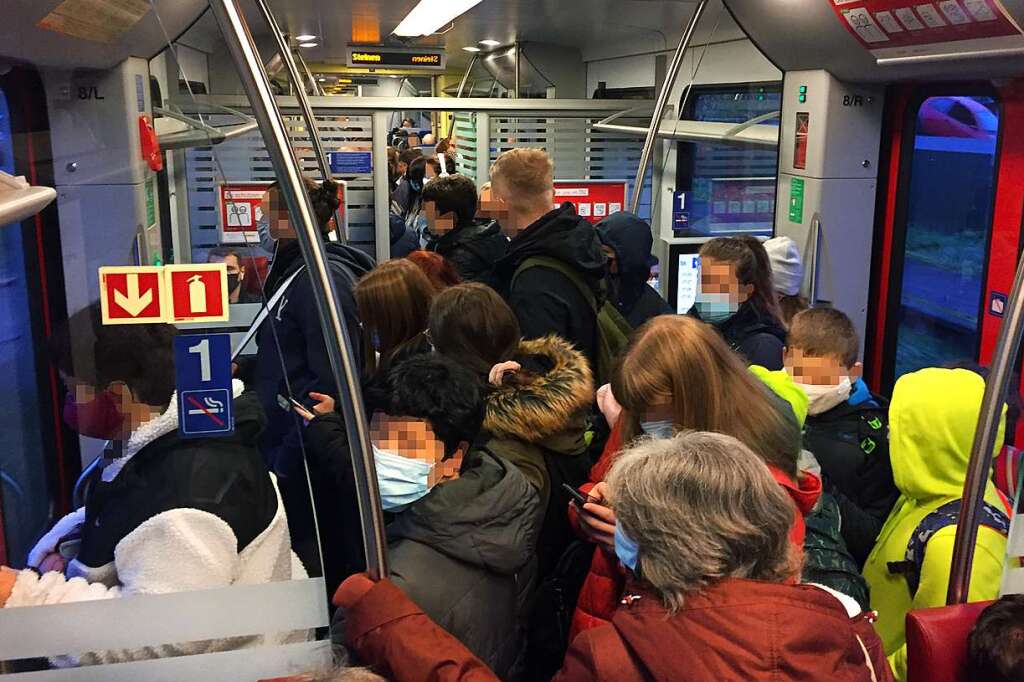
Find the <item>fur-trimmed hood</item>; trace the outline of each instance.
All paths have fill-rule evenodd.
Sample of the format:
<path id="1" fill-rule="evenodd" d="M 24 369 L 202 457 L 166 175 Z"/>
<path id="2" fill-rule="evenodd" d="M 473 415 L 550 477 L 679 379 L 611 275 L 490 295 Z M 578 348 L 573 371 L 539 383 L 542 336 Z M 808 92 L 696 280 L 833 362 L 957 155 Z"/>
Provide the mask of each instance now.
<path id="1" fill-rule="evenodd" d="M 516 356 L 539 356 L 552 367 L 546 372 L 527 385 L 502 386 L 493 390 L 487 400 L 484 423 L 484 429 L 497 438 L 512 438 L 533 443 L 539 443 L 565 430 L 594 400 L 594 389 L 591 371 L 583 354 L 574 349 L 570 343 L 556 336 L 549 336 L 545 338 L 521 341 Z"/>

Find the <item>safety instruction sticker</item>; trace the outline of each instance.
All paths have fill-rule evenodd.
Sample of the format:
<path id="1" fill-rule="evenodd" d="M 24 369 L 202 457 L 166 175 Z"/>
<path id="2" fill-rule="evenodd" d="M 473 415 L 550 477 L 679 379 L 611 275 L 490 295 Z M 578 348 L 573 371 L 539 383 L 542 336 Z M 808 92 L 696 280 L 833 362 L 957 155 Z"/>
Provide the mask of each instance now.
<path id="1" fill-rule="evenodd" d="M 226 321 L 230 319 L 227 284 L 227 267 L 224 263 L 156 266 L 99 267 L 101 309 L 103 325 Z"/>
<path id="2" fill-rule="evenodd" d="M 38 27 L 71 36 L 100 43 L 112 43 L 138 23 L 152 7 L 147 0 L 65 0 L 37 23 Z"/>
<path id="3" fill-rule="evenodd" d="M 174 351 L 179 423 L 179 435 L 184 438 L 195 437 L 224 437 L 234 432 L 231 354 L 230 334 L 211 334 L 207 335 L 180 335 L 175 338 Z"/>
<path id="4" fill-rule="evenodd" d="M 788 216 L 790 222 L 801 224 L 803 222 L 804 208 L 805 180 L 801 178 L 791 178 L 790 187 L 790 195 Z"/>
<path id="5" fill-rule="evenodd" d="M 1004 8 L 1000 0 L 934 0 L 930 2 L 919 0 L 832 0 L 833 9 L 847 30 L 878 58 L 927 54 L 940 52 L 951 43 L 977 50 L 1024 46 L 1024 32 Z"/>

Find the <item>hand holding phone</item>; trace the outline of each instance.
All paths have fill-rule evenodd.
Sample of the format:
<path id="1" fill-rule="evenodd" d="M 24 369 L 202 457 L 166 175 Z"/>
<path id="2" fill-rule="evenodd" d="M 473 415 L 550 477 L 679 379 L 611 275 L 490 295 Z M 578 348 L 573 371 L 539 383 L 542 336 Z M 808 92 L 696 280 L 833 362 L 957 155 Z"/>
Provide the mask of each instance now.
<path id="1" fill-rule="evenodd" d="M 587 503 L 588 499 L 589 498 L 567 483 L 562 483 L 562 487 L 565 492 L 570 495 L 570 502 L 576 505 L 578 509 L 582 509 L 583 505 Z"/>

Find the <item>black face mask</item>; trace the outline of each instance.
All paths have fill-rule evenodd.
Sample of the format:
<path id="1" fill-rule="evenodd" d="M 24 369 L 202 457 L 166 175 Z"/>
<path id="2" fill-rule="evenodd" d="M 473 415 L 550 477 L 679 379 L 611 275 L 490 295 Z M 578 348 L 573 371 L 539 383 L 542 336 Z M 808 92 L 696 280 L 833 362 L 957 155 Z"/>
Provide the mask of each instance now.
<path id="1" fill-rule="evenodd" d="M 240 277 L 238 273 L 229 273 L 227 276 L 227 280 L 228 290 L 229 294 L 234 292 L 240 285 Z"/>

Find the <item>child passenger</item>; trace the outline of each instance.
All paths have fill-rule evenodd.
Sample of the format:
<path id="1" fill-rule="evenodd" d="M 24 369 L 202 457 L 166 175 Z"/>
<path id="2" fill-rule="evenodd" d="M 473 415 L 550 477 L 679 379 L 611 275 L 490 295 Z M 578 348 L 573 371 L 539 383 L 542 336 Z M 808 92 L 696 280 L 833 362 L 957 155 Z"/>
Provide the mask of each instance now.
<path id="1" fill-rule="evenodd" d="M 1024 594 L 1011 594 L 1003 597 L 982 611 L 968 639 L 967 679 L 971 682 L 1017 682 L 1024 679 Z"/>
<path id="2" fill-rule="evenodd" d="M 889 459 L 887 402 L 882 398 L 873 395 L 861 378 L 862 366 L 858 360 L 859 340 L 852 321 L 840 311 L 828 308 L 817 308 L 804 311 L 793 318 L 788 336 L 785 360 L 786 370 L 808 395 L 809 403 L 803 446 L 815 455 L 822 468 L 824 486 L 837 500 L 842 520 L 841 533 L 858 566 L 863 566 L 883 524 L 898 496 Z"/>

